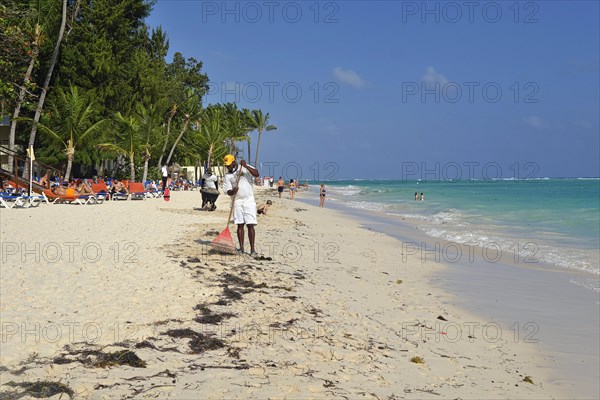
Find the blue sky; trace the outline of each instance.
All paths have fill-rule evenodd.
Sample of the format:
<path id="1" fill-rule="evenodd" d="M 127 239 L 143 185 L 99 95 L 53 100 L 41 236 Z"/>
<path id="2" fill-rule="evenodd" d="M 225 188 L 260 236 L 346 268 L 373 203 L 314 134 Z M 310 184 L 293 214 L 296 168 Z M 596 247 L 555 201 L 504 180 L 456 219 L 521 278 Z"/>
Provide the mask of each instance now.
<path id="1" fill-rule="evenodd" d="M 159 0 L 147 22 L 152 26 L 162 25 L 170 40 L 170 58 L 175 50 L 202 61 L 212 85 L 206 103 L 236 101 L 240 107 L 259 108 L 269 113 L 278 130 L 263 134 L 259 158 L 264 174 L 281 175 L 305 179 L 400 178 L 491 177 L 600 176 L 600 53 L 599 1 L 485 2 L 466 2 L 356 1 L 240 2 Z"/>

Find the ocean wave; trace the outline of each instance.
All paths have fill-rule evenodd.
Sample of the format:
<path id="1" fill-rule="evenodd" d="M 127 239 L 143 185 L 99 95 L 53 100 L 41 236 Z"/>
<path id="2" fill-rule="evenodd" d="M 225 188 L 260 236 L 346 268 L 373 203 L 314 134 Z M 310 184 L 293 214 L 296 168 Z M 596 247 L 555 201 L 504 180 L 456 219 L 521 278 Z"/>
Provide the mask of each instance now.
<path id="1" fill-rule="evenodd" d="M 359 194 L 363 191 L 360 187 L 352 185 L 346 185 L 348 186 L 335 187 L 329 186 L 328 190 L 335 194 L 343 196 L 354 196 Z"/>
<path id="2" fill-rule="evenodd" d="M 351 201 L 346 204 L 352 208 L 356 208 L 371 211 L 376 211 L 380 212 L 388 209 L 392 206 L 389 204 L 381 203 L 377 202 L 361 201 Z"/>
<path id="3" fill-rule="evenodd" d="M 534 265 L 540 263 L 545 263 L 563 268 L 583 271 L 594 274 L 600 275 L 600 266 L 597 262 L 591 261 L 595 256 L 588 251 L 577 249 L 558 248 L 547 244 L 540 244 L 538 240 L 518 239 L 506 238 L 496 234 L 494 235 L 487 232 L 475 230 L 470 231 L 464 230 L 456 230 L 454 226 L 447 229 L 426 225 L 418 228 L 430 236 L 452 242 L 489 249 L 500 250 L 502 254 L 510 254 L 515 262 Z"/>

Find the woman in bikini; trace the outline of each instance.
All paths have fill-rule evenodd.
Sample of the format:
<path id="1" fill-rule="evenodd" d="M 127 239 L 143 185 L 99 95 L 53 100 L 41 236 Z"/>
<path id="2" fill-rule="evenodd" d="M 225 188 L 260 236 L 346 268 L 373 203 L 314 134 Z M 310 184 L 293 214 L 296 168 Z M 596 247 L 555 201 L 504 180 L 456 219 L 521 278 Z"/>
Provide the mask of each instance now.
<path id="1" fill-rule="evenodd" d="M 296 186 L 296 185 L 293 179 L 290 179 L 289 185 L 290 199 L 293 200 L 295 196 Z"/>
<path id="2" fill-rule="evenodd" d="M 326 195 L 326 189 L 324 184 L 321 184 L 320 191 L 320 207 L 323 208 L 324 208 L 324 204 Z"/>

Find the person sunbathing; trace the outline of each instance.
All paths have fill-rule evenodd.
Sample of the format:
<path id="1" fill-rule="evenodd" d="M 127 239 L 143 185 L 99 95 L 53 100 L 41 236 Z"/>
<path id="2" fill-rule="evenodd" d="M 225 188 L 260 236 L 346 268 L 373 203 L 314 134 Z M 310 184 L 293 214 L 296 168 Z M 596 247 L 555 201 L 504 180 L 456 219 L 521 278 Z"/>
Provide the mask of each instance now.
<path id="1" fill-rule="evenodd" d="M 52 186 L 51 189 L 52 193 L 53 193 L 59 196 L 66 196 L 67 194 L 67 188 L 61 185 L 54 185 L 56 186 Z"/>
<path id="2" fill-rule="evenodd" d="M 115 180 L 112 185 L 111 192 L 111 194 L 119 193 L 122 194 L 128 194 L 129 192 L 128 190 L 123 183 L 117 180 Z"/>
<path id="3" fill-rule="evenodd" d="M 75 188 L 76 192 L 77 192 L 82 195 L 93 195 L 94 193 L 91 187 L 85 182 L 83 180 L 79 179 L 76 183 Z"/>
<path id="4" fill-rule="evenodd" d="M 43 187 L 47 189 L 50 188 L 50 183 L 51 171 L 49 170 L 47 170 L 45 175 L 41 177 L 39 184 Z"/>

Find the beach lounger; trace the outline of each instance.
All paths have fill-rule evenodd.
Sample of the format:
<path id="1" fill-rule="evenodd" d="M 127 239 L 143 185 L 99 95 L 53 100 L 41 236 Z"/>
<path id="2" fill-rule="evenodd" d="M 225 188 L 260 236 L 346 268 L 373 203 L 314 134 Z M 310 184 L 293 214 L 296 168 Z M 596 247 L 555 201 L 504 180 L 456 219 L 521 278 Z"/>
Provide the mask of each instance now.
<path id="1" fill-rule="evenodd" d="M 145 200 L 147 194 L 142 183 L 140 182 L 131 182 L 129 186 L 130 195 L 132 200 L 136 199 L 141 200 Z"/>
<path id="2" fill-rule="evenodd" d="M 128 193 L 113 193 L 111 198 L 113 199 L 111 200 L 128 200 L 130 196 Z"/>
<path id="3" fill-rule="evenodd" d="M 19 203 L 16 201 L 22 197 L 23 196 L 17 195 L 2 193 L 0 196 L 0 206 L 2 206 L 8 209 L 12 209 L 14 207 L 19 207 Z"/>
<path id="4" fill-rule="evenodd" d="M 75 204 L 84 205 L 88 202 L 88 198 L 79 198 L 79 195 L 69 196 L 61 196 L 54 193 L 49 189 L 43 190 L 43 193 L 47 199 L 53 203 L 51 204 Z"/>
<path id="5" fill-rule="evenodd" d="M 36 195 L 30 196 L 24 196 L 26 195 L 19 197 L 21 198 L 16 200 L 17 204 L 16 207 L 30 208 L 31 207 L 37 207 L 44 201 L 45 201 L 49 204 L 46 197 L 42 195 L 40 196 Z"/>
<path id="6" fill-rule="evenodd" d="M 108 189 L 104 181 L 100 181 L 99 183 L 93 183 L 91 186 L 98 203 L 102 203 L 105 200 L 110 198 L 110 193 L 109 195 Z"/>

